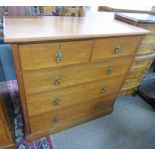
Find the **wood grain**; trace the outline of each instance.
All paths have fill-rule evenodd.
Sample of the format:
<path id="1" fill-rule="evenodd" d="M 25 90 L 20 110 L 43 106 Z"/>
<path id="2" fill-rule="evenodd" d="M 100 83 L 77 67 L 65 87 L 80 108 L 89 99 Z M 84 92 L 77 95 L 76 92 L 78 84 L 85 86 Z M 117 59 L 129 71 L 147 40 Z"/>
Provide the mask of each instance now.
<path id="1" fill-rule="evenodd" d="M 49 17 L 45 16 L 43 17 L 24 17 L 26 18 L 20 17 L 5 17 L 4 22 L 4 38 L 5 42 L 10 43 L 24 42 L 41 41 L 61 40 L 68 39 L 77 39 L 92 38 L 105 37 L 131 35 L 143 35 L 149 33 L 149 31 L 141 28 L 134 27 L 125 23 L 120 22 L 112 18 L 106 22 L 105 23 L 105 19 L 101 16 L 96 16 L 95 18 L 91 17 Z"/>

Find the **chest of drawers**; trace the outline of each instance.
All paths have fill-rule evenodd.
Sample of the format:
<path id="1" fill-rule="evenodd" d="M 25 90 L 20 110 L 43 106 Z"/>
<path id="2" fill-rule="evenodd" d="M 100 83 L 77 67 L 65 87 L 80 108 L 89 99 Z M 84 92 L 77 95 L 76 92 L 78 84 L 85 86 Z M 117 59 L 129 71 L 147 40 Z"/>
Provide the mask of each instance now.
<path id="1" fill-rule="evenodd" d="M 50 18 L 46 17 L 39 17 L 35 18 L 25 18 L 24 20 L 19 18 L 6 18 L 5 23 L 5 41 L 12 44 L 14 61 L 15 64 L 21 99 L 25 124 L 26 137 L 28 140 L 40 137 L 49 134 L 57 132 L 64 129 L 110 113 L 113 111 L 113 104 L 120 90 L 121 86 L 133 60 L 142 37 L 150 31 L 137 28 L 120 23 L 112 22 L 108 23 L 115 27 L 115 30 L 111 31 L 98 19 L 95 25 L 92 23 L 92 19 L 87 18 L 59 17 L 54 17 Z M 42 25 L 46 26 L 46 30 L 40 32 L 40 38 L 36 32 L 31 36 L 32 27 L 36 29 L 43 28 Z M 15 20 L 22 25 L 18 31 L 13 30 L 14 25 L 10 24 Z M 25 24 L 29 27 L 29 31 L 24 35 L 22 31 L 23 27 Z M 53 23 L 58 22 L 60 25 L 58 26 Z M 16 37 L 12 34 L 16 32 Z M 33 24 L 33 27 L 30 23 L 30 20 Z M 100 28 L 101 25 L 105 27 Z"/>
<path id="2" fill-rule="evenodd" d="M 137 54 L 130 70 L 127 76 L 124 84 L 121 89 L 121 95 L 127 95 L 132 94 L 136 92 L 137 88 L 147 72 L 150 68 L 151 65 L 155 58 L 155 21 L 153 20 L 155 16 L 153 15 L 145 14 L 123 13 L 119 13 L 115 15 L 116 20 L 117 19 L 128 23 L 139 27 L 145 28 L 151 31 L 151 34 L 147 34 L 143 39 L 138 49 Z"/>

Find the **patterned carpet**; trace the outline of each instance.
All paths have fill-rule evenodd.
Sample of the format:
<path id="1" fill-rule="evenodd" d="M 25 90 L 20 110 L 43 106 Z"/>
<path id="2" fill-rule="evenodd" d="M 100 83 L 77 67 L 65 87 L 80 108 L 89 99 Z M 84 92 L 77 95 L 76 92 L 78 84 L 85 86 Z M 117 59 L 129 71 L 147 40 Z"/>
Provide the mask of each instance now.
<path id="1" fill-rule="evenodd" d="M 14 107 L 15 121 L 15 132 L 16 144 L 16 148 L 19 149 L 52 149 L 54 148 L 51 137 L 49 136 L 45 137 L 41 137 L 43 138 L 31 142 L 27 142 L 24 138 L 25 137 L 24 132 L 23 121 L 21 113 L 20 101 L 18 95 L 18 88 L 17 81 L 15 80 L 11 81 L 7 81 L 7 83 L 10 93 L 11 99 L 13 103 Z"/>

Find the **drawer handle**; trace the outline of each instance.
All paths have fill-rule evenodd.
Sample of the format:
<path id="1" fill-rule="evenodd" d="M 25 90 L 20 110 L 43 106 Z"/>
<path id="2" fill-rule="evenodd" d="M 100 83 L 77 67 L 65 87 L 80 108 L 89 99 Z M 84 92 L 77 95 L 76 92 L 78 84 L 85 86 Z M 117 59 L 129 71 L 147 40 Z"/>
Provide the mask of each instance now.
<path id="1" fill-rule="evenodd" d="M 60 85 L 61 83 L 61 76 L 59 75 L 58 74 L 55 78 L 55 85 Z"/>
<path id="2" fill-rule="evenodd" d="M 99 109 L 103 107 L 102 106 L 101 103 L 97 103 L 95 107 L 95 109 Z"/>
<path id="3" fill-rule="evenodd" d="M 59 63 L 63 61 L 64 55 L 61 51 L 58 51 L 56 54 L 56 62 Z"/>
<path id="4" fill-rule="evenodd" d="M 53 100 L 53 105 L 55 106 L 59 106 L 60 104 L 60 100 L 57 98 Z"/>
<path id="5" fill-rule="evenodd" d="M 115 54 L 119 54 L 121 49 L 120 44 L 118 44 L 116 45 L 114 50 Z"/>
<path id="6" fill-rule="evenodd" d="M 55 123 L 59 121 L 59 118 L 56 116 L 53 117 L 53 122 Z"/>
<path id="7" fill-rule="evenodd" d="M 106 87 L 103 87 L 101 90 L 102 93 L 106 93 L 107 90 Z"/>
<path id="8" fill-rule="evenodd" d="M 107 69 L 107 73 L 110 74 L 112 74 L 113 70 L 112 67 L 108 67 Z"/>

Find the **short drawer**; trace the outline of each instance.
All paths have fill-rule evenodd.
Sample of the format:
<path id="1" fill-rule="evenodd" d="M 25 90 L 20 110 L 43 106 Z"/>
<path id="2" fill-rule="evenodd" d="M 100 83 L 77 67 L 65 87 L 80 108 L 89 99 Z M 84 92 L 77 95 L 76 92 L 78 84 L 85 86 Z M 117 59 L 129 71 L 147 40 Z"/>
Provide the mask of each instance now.
<path id="1" fill-rule="evenodd" d="M 80 63 L 89 61 L 90 55 L 92 48 L 92 41 L 73 41 L 75 42 L 71 42 L 51 43 L 44 43 L 36 44 L 20 45 L 19 48 L 20 57 L 21 61 L 21 65 L 23 70 L 30 70 L 43 68 L 59 66 L 71 64 Z"/>
<path id="2" fill-rule="evenodd" d="M 123 76 L 119 76 L 119 77 L 112 78 L 110 79 L 97 81 L 89 83 L 87 83 L 73 87 L 63 89 L 59 90 L 52 91 L 36 94 L 31 95 L 27 95 L 26 98 L 28 110 L 29 115 L 34 115 L 46 112 L 57 109 L 60 109 L 67 106 L 83 102 L 96 98 L 103 97 L 107 96 L 113 93 L 115 93 L 117 94 L 120 88 L 122 81 L 124 77 Z"/>
<path id="3" fill-rule="evenodd" d="M 92 61 L 95 60 L 106 58 L 112 57 L 116 57 L 129 55 L 133 55 L 135 53 L 141 39 L 141 37 L 118 37 L 114 38 L 110 38 L 98 39 L 95 40 L 94 47 L 92 55 Z"/>
<path id="4" fill-rule="evenodd" d="M 111 59 L 111 61 L 107 60 L 103 62 L 92 63 L 76 65 L 66 66 L 62 67 L 50 68 L 39 70 L 27 71 L 23 72 L 23 76 L 25 87 L 25 91 L 27 95 L 46 91 L 53 91 L 53 90 L 76 85 L 88 82 L 99 80 L 106 79 L 120 75 L 125 75 L 128 70 L 130 65 L 132 61 L 132 57 L 125 57 L 123 58 L 119 58 Z"/>
<path id="5" fill-rule="evenodd" d="M 74 123 L 76 120 L 89 115 L 97 113 L 103 112 L 107 109 L 111 109 L 113 105 L 114 100 L 116 96 L 110 96 L 106 98 L 99 98 L 86 102 L 82 102 L 79 104 L 74 105 L 61 109 L 62 110 L 57 110 L 41 114 L 41 115 L 30 116 L 30 126 L 32 133 L 41 130 L 45 130 L 49 128 L 52 128 L 52 131 L 54 131 L 54 128 L 60 127 L 70 122 Z"/>

